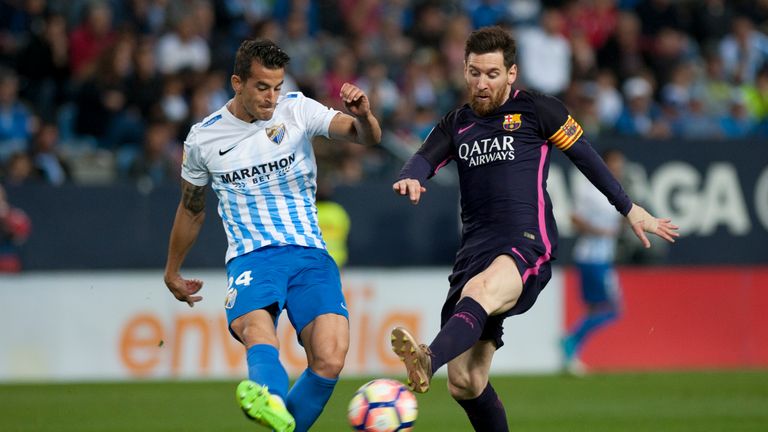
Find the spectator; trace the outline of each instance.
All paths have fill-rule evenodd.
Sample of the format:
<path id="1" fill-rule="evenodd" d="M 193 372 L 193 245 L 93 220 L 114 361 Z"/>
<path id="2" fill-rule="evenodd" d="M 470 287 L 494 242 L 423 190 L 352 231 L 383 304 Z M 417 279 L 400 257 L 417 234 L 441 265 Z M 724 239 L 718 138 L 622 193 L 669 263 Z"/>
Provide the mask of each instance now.
<path id="1" fill-rule="evenodd" d="M 100 146 L 110 149 L 127 142 L 139 142 L 141 131 L 141 125 L 137 119 L 130 117 L 127 111 L 127 84 L 132 65 L 134 42 L 132 35 L 123 35 L 113 48 L 107 51 L 99 58 L 95 74 L 82 84 L 77 94 L 76 102 L 77 112 L 75 120 L 75 130 L 77 134 L 89 136 L 98 140 Z"/>
<path id="2" fill-rule="evenodd" d="M 26 146 L 34 126 L 34 117 L 22 102 L 18 100 L 19 79 L 14 71 L 0 67 L 0 149 L 13 145 L 14 148 Z"/>
<path id="3" fill-rule="evenodd" d="M 673 135 L 677 136 L 681 136 L 688 115 L 687 111 L 691 98 L 695 76 L 695 69 L 693 64 L 689 62 L 684 62 L 677 65 L 672 71 L 670 81 L 665 84 L 661 91 L 662 108 L 665 116 L 669 124 Z"/>
<path id="4" fill-rule="evenodd" d="M 707 49 L 715 45 L 725 37 L 731 24 L 733 17 L 733 11 L 731 6 L 724 0 L 705 0 L 700 2 L 692 8 L 693 26 L 693 34 L 700 46 Z"/>
<path id="5" fill-rule="evenodd" d="M 11 65 L 18 53 L 24 46 L 29 32 L 37 28 L 43 27 L 42 23 L 47 3 L 45 0 L 27 0 L 23 1 L 4 1 L 0 2 L 0 65 L 5 64 Z"/>
<path id="6" fill-rule="evenodd" d="M 671 80 L 674 71 L 681 63 L 692 62 L 699 57 L 698 48 L 690 37 L 678 30 L 673 28 L 662 28 L 658 33 L 653 41 L 653 45 L 648 57 L 649 59 L 648 63 L 653 71 L 655 80 L 658 85 L 662 87 Z"/>
<path id="7" fill-rule="evenodd" d="M 626 81 L 623 87 L 626 103 L 623 111 L 616 124 L 616 132 L 622 135 L 647 137 L 648 138 L 659 138 L 668 137 L 670 133 L 668 126 L 663 120 L 661 111 L 652 99 L 653 89 L 649 81 L 642 77 L 634 77 Z"/>
<path id="8" fill-rule="evenodd" d="M 63 184 L 71 178 L 71 174 L 68 165 L 60 154 L 58 146 L 59 138 L 58 127 L 53 123 L 43 123 L 35 136 L 32 145 L 32 160 L 40 178 L 52 185 L 59 186 Z"/>
<path id="9" fill-rule="evenodd" d="M 719 124 L 707 113 L 705 104 L 701 94 L 697 91 L 693 91 L 690 95 L 687 109 L 684 115 L 680 120 L 678 132 L 681 137 L 688 139 L 713 139 L 722 138 L 723 134 Z"/>
<path id="10" fill-rule="evenodd" d="M 375 61 L 366 66 L 363 76 L 356 82 L 357 86 L 367 94 L 371 102 L 372 107 L 376 110 L 376 117 L 382 119 L 384 123 L 389 119 L 397 107 L 400 97 L 399 91 L 395 83 L 387 77 L 387 67 L 383 62 Z"/>
<path id="11" fill-rule="evenodd" d="M 572 0 L 564 7 L 566 15 L 567 27 L 567 33 L 576 32 L 583 34 L 586 42 L 595 50 L 601 48 L 615 31 L 618 23 L 618 12 L 615 4 L 615 0 Z"/>
<path id="12" fill-rule="evenodd" d="M 141 183 L 151 187 L 175 181 L 178 177 L 180 167 L 179 148 L 174 139 L 173 125 L 166 121 L 159 120 L 153 122 L 147 127 L 143 150 L 129 169 L 129 176 Z"/>
<path id="13" fill-rule="evenodd" d="M 623 106 L 621 94 L 617 89 L 617 81 L 615 75 L 609 69 L 604 69 L 599 71 L 595 82 L 596 86 L 596 99 L 598 116 L 602 131 L 614 125 L 621 114 Z"/>
<path id="14" fill-rule="evenodd" d="M 200 22 L 197 16 L 185 11 L 175 22 L 174 29 L 161 37 L 157 44 L 157 55 L 159 70 L 164 74 L 174 74 L 184 71 L 205 72 L 209 66 L 211 54 L 207 42 L 200 36 L 199 29 Z"/>
<path id="15" fill-rule="evenodd" d="M 701 97 L 705 112 L 714 119 L 723 115 L 727 112 L 731 97 L 735 87 L 727 78 L 722 59 L 717 52 L 710 52 L 705 58 L 704 73 L 702 78 L 700 78 L 696 86 Z"/>
<path id="16" fill-rule="evenodd" d="M 445 62 L 445 68 L 449 75 L 450 85 L 455 88 L 464 88 L 464 52 L 466 35 L 472 31 L 472 25 L 470 20 L 466 16 L 460 15 L 450 18 L 441 46 L 441 52 Z"/>
<path id="17" fill-rule="evenodd" d="M 165 77 L 165 79 L 162 92 L 159 99 L 160 113 L 165 118 L 174 123 L 180 123 L 189 115 L 189 106 L 187 101 L 184 96 L 185 86 L 180 76 L 170 75 Z"/>
<path id="18" fill-rule="evenodd" d="M 357 61 L 353 51 L 348 48 L 342 48 L 342 50 L 336 54 L 330 69 L 325 75 L 323 79 L 323 87 L 319 93 L 323 96 L 319 101 L 333 108 L 341 109 L 341 102 L 337 96 L 340 92 L 342 85 L 346 82 L 352 83 L 358 81 L 357 70 Z"/>
<path id="19" fill-rule="evenodd" d="M 87 6 L 85 20 L 70 34 L 70 65 L 73 75 L 79 79 L 84 79 L 96 70 L 96 65 L 101 55 L 117 38 L 116 34 L 112 28 L 112 11 L 108 3 L 104 1 L 94 1 Z"/>
<path id="20" fill-rule="evenodd" d="M 654 39 L 661 30 L 666 28 L 681 31 L 688 30 L 689 24 L 681 5 L 677 2 L 672 0 L 647 0 L 639 2 L 636 8 L 636 12 L 642 24 L 642 31 L 644 39 L 649 40 Z"/>
<path id="21" fill-rule="evenodd" d="M 529 88 L 545 93 L 560 96 L 569 85 L 571 74 L 571 48 L 567 39 L 563 36 L 564 20 L 560 12 L 553 9 L 546 9 L 541 18 L 540 27 L 531 27 L 520 31 L 517 36 L 519 47 L 519 63 L 521 77 Z"/>
<path id="22" fill-rule="evenodd" d="M 288 71 L 295 79 L 300 88 L 312 88 L 314 83 L 321 77 L 325 68 L 325 61 L 318 41 L 310 36 L 305 14 L 297 13 L 292 13 L 287 19 L 285 31 L 281 45 L 291 57 L 291 61 L 288 65 Z"/>
<path id="23" fill-rule="evenodd" d="M 630 12 L 622 12 L 619 16 L 619 22 L 615 33 L 607 40 L 605 44 L 597 53 L 598 64 L 604 68 L 610 69 L 620 82 L 638 74 L 646 68 L 641 37 L 641 24 L 636 15 Z"/>
<path id="24" fill-rule="evenodd" d="M 16 186 L 38 182 L 37 172 L 35 171 L 33 161 L 27 152 L 18 152 L 10 155 L 5 165 L 5 172 L 3 180 L 4 185 Z"/>
<path id="25" fill-rule="evenodd" d="M 473 1 L 469 1 L 467 7 L 468 13 L 471 18 L 473 27 L 476 29 L 482 27 L 497 25 L 499 22 L 507 20 L 507 2 L 499 0 L 475 0 Z"/>
<path id="26" fill-rule="evenodd" d="M 163 79 L 157 69 L 154 48 L 151 39 L 144 39 L 136 48 L 132 70 L 128 76 L 125 86 L 127 94 L 127 103 L 130 108 L 137 111 L 144 119 L 150 118 L 154 113 L 154 109 L 157 103 L 158 97 L 162 92 L 163 86 Z"/>
<path id="27" fill-rule="evenodd" d="M 202 85 L 205 87 L 208 94 L 208 112 L 212 112 L 226 104 L 231 97 L 229 89 L 229 76 L 224 70 L 211 70 L 206 76 Z"/>
<path id="28" fill-rule="evenodd" d="M 53 118 L 56 113 L 55 108 L 64 101 L 66 88 L 69 77 L 69 48 L 65 18 L 61 15 L 51 14 L 46 17 L 44 27 L 38 31 L 33 32 L 31 39 L 19 55 L 17 69 L 20 75 L 24 77 L 25 87 L 22 96 L 33 104 L 36 110 L 45 118 Z"/>
<path id="29" fill-rule="evenodd" d="M 763 67 L 757 75 L 754 84 L 744 86 L 743 89 L 745 95 L 747 106 L 751 115 L 759 122 L 763 122 L 768 121 L 768 67 Z"/>
<path id="30" fill-rule="evenodd" d="M 396 17 L 388 16 L 382 23 L 381 33 L 372 37 L 368 41 L 371 50 L 377 54 L 377 58 L 388 66 L 392 78 L 398 77 L 402 75 L 409 57 L 413 52 L 415 48 L 413 40 L 405 35 L 402 31 L 401 24 Z"/>
<path id="31" fill-rule="evenodd" d="M 442 9 L 439 2 L 433 1 L 425 1 L 416 6 L 414 12 L 414 23 L 419 23 L 412 26 L 409 36 L 412 38 L 416 45 L 426 48 L 438 49 L 445 31 L 447 18 L 445 13 Z"/>
<path id="32" fill-rule="evenodd" d="M 327 247 L 328 252 L 331 256 L 340 270 L 344 268 L 348 259 L 348 249 L 347 242 L 351 224 L 349 215 L 342 205 L 333 200 L 333 186 L 328 179 L 318 179 L 317 194 L 316 200 L 318 224 Z"/>
<path id="33" fill-rule="evenodd" d="M 4 187 L 0 186 L 0 273 L 16 273 L 21 271 L 22 267 L 22 262 L 20 252 L 20 247 L 27 239 L 31 231 L 31 223 L 27 215 L 21 210 L 11 206 L 7 199 Z"/>
<path id="34" fill-rule="evenodd" d="M 376 34 L 380 31 L 381 22 L 385 6 L 381 0 L 338 0 L 341 13 L 344 17 L 349 34 L 353 38 L 366 38 Z"/>
<path id="35" fill-rule="evenodd" d="M 753 135 L 756 130 L 757 124 L 755 120 L 750 114 L 748 110 L 743 92 L 739 91 L 735 91 L 730 102 L 728 113 L 720 119 L 720 126 L 725 137 L 730 138 L 744 138 Z"/>
<path id="36" fill-rule="evenodd" d="M 724 62 L 725 74 L 735 84 L 748 84 L 754 81 L 757 71 L 765 64 L 768 57 L 768 36 L 756 30 L 750 18 L 745 16 L 739 16 L 733 20 L 731 33 L 722 40 L 719 47 L 721 56 Z"/>
<path id="37" fill-rule="evenodd" d="M 592 81 L 573 81 L 563 97 L 563 101 L 570 111 L 573 118 L 578 119 L 583 131 L 591 136 L 598 136 L 601 132 L 601 125 L 599 117 L 597 101 L 597 84 Z"/>

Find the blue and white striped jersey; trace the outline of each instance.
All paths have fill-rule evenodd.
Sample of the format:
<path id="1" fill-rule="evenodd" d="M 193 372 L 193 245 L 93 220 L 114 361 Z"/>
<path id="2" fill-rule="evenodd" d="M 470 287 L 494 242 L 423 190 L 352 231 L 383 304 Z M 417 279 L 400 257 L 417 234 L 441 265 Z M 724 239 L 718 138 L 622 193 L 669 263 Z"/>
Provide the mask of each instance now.
<path id="1" fill-rule="evenodd" d="M 224 106 L 191 128 L 184 145 L 184 156 L 181 175 L 187 181 L 197 186 L 205 186 L 210 180 L 219 200 L 218 211 L 228 238 L 226 261 L 267 245 L 295 245 L 326 248 L 318 225 L 315 199 L 317 166 L 310 139 L 318 135 L 328 136 L 329 125 L 337 112 L 298 92 L 293 92 L 281 97 L 270 120 L 247 123 L 237 118 Z"/>
<path id="2" fill-rule="evenodd" d="M 580 234 L 574 245 L 573 254 L 574 260 L 579 263 L 587 263 L 594 264 L 611 263 L 614 259 L 617 240 L 620 231 L 623 218 L 600 191 L 582 175 L 578 175 L 573 186 L 574 213 L 596 228 L 612 232 L 612 235 Z"/>

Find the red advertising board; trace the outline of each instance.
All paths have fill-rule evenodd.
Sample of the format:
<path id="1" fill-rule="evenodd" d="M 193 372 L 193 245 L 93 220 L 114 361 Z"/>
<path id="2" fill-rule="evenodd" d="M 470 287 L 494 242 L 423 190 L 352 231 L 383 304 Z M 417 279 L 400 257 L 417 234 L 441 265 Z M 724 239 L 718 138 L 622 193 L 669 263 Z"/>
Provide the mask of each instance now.
<path id="1" fill-rule="evenodd" d="M 739 267 L 675 267 L 653 268 L 620 268 L 619 276 L 623 294 L 622 314 L 617 322 L 600 330 L 585 344 L 580 358 L 590 369 L 601 370 L 687 369 L 768 367 L 768 267 L 763 266 Z M 566 276 L 565 315 L 567 328 L 571 327 L 584 311 L 579 299 L 578 280 L 575 269 L 568 269 Z"/>

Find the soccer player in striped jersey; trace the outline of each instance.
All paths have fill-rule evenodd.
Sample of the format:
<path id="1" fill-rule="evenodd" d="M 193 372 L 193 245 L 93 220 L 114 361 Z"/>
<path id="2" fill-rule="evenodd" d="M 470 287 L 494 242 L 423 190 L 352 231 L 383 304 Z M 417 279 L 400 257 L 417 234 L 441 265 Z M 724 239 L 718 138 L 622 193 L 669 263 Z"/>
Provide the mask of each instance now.
<path id="1" fill-rule="evenodd" d="M 596 188 L 585 177 L 581 177 L 572 185 L 574 206 L 571 218 L 574 229 L 578 234 L 573 250 L 573 260 L 579 275 L 581 299 L 586 308 L 585 316 L 580 319 L 561 342 L 565 371 L 575 375 L 584 375 L 586 368 L 579 358 L 579 353 L 588 338 L 601 328 L 615 321 L 619 317 L 621 300 L 619 280 L 614 268 L 614 262 L 617 239 L 621 231 L 622 225 L 621 216 Z M 619 179 L 623 176 L 624 156 L 618 149 L 609 149 L 603 152 L 602 157 L 613 176 Z"/>
<path id="2" fill-rule="evenodd" d="M 502 346 L 503 322 L 506 317 L 523 313 L 531 307 L 551 276 L 550 262 L 556 257 L 557 232 L 546 185 L 550 156 L 554 147 L 563 152 L 629 221 L 636 235 L 649 247 L 646 231 L 672 242 L 677 235 L 676 228 L 669 219 L 657 219 L 631 201 L 588 142 L 582 136 L 582 130 L 560 101 L 552 97 L 512 88 L 517 76 L 515 40 L 499 27 L 479 29 L 470 35 L 465 46 L 465 78 L 470 99 L 469 103 L 449 113 L 439 121 L 415 155 L 405 164 L 393 189 L 416 205 L 425 190 L 423 184 L 451 159 L 458 164 L 463 225 L 461 243 L 449 281 L 450 288 L 442 310 L 441 329 L 430 345 L 419 344 L 408 330 L 401 327 L 393 329 L 391 337 L 392 349 L 404 360 L 410 387 L 417 392 L 427 392 L 433 373 L 447 363 L 450 394 L 464 409 L 476 431 L 508 431 L 505 410 L 489 381 L 489 371 L 495 350 Z"/>
<path id="3" fill-rule="evenodd" d="M 379 144 L 382 130 L 371 111 L 368 96 L 355 86 L 345 82 L 339 93 L 349 114 L 336 111 L 298 93 L 280 95 L 289 56 L 270 40 L 258 39 L 243 42 L 237 52 L 231 82 L 235 95 L 226 105 L 192 127 L 185 142 L 182 169 L 182 195 L 171 233 L 164 279 L 167 286 L 177 299 L 192 306 L 201 299 L 202 281 L 185 279 L 179 274 L 183 261 L 198 235 L 204 216 L 205 186 L 210 182 L 218 198 L 218 209 L 228 240 L 226 259 L 228 283 L 225 305 L 230 333 L 246 347 L 249 379 L 241 382 L 236 391 L 237 401 L 248 417 L 276 431 L 306 431 L 315 421 L 330 397 L 344 363 L 349 344 L 348 314 L 337 267 L 327 252 L 319 229 L 315 204 L 316 166 L 311 139 L 318 135 L 370 145 Z M 288 392 L 289 378 L 278 358 L 277 319 L 284 308 L 306 352 L 308 367 Z"/>

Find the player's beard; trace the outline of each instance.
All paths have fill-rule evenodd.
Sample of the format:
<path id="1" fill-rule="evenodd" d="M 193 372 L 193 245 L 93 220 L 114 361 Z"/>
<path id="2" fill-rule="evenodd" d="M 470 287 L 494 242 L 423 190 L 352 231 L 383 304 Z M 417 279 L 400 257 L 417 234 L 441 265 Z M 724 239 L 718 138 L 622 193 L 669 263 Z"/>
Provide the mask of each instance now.
<path id="1" fill-rule="evenodd" d="M 505 101 L 505 96 L 507 95 L 506 88 L 504 88 L 495 93 L 490 93 L 491 98 L 485 99 L 478 99 L 476 93 L 472 92 L 469 104 L 472 110 L 479 116 L 484 116 L 499 108 Z"/>

